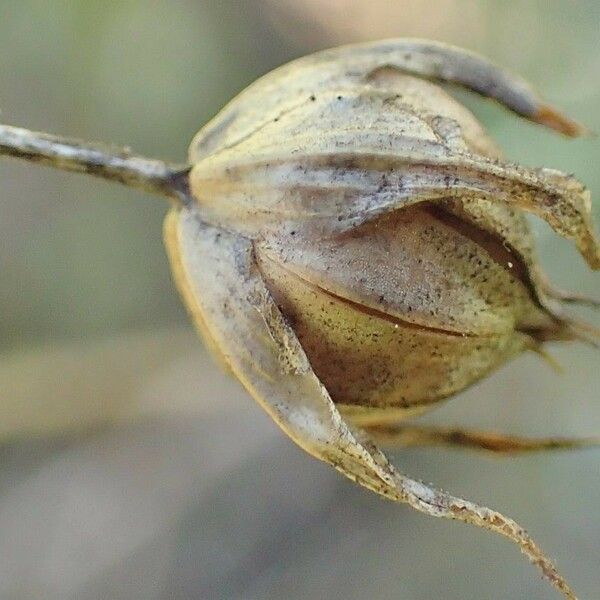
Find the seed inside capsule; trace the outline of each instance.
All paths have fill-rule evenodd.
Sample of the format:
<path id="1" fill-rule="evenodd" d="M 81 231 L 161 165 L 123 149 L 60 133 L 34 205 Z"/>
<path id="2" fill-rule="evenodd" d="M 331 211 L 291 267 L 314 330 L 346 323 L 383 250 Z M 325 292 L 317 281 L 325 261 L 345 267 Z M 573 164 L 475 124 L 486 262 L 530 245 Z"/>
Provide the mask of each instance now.
<path id="1" fill-rule="evenodd" d="M 549 318 L 535 303 L 528 288 L 526 270 L 500 239 L 433 205 L 425 203 L 376 220 L 352 231 L 317 242 L 301 237 L 271 239 L 257 245 L 257 258 L 266 282 L 280 307 L 295 329 L 314 369 L 337 403 L 370 406 L 405 406 L 433 402 L 465 387 L 531 344 L 531 337 L 518 329 L 534 330 L 548 325 Z"/>

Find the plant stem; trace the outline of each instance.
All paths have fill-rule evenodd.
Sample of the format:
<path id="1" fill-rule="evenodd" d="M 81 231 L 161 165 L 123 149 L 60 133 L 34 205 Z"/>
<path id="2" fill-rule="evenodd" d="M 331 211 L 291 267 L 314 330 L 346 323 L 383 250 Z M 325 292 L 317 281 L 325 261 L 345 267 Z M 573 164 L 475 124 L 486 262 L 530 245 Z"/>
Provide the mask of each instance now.
<path id="1" fill-rule="evenodd" d="M 187 204 L 190 200 L 188 185 L 189 166 L 170 164 L 163 161 L 150 159 L 133 154 L 129 148 L 113 147 L 71 139 L 0 124 L 0 154 L 43 164 L 59 169 L 87 174 L 113 181 L 148 192 L 168 197 L 182 204 Z"/>

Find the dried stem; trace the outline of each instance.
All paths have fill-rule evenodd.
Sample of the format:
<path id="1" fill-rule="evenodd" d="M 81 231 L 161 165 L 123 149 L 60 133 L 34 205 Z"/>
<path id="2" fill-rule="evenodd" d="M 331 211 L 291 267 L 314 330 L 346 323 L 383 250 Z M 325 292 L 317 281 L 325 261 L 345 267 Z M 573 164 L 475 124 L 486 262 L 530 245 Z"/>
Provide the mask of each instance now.
<path id="1" fill-rule="evenodd" d="M 187 204 L 189 200 L 188 179 L 189 166 L 169 164 L 163 161 L 150 159 L 134 155 L 129 148 L 118 148 L 66 138 L 5 125 L 0 125 L 0 154 L 39 163 L 63 170 L 89 174 L 148 192 L 168 197 L 180 203 Z"/>

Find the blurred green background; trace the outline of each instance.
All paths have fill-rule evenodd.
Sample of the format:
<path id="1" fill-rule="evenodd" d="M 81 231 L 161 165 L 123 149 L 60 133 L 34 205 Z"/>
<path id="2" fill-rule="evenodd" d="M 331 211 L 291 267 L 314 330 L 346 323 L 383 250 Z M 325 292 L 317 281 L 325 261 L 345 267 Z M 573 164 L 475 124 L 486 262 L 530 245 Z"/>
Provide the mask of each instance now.
<path id="1" fill-rule="evenodd" d="M 454 523 L 439 523 L 377 500 L 294 449 L 234 383 L 217 371 L 196 340 L 172 285 L 161 239 L 161 222 L 167 207 L 159 200 L 110 184 L 3 159 L 0 169 L 0 435 L 0 598 L 403 598 L 549 598 L 553 592 L 506 542 Z M 600 5 L 599 1 L 351 0 L 126 0 L 2 0 L 0 7 L 0 104 L 2 122 L 55 133 L 128 145 L 145 155 L 182 162 L 192 136 L 225 102 L 261 74 L 290 59 L 329 45 L 394 36 L 429 37 L 477 50 L 528 78 L 554 104 L 600 133 Z M 455 452 L 429 450 L 399 453 L 395 460 L 412 475 L 498 508 L 522 521 L 556 559 L 582 598 L 600 598 L 599 452 L 497 460 Z M 570 346 L 553 350 L 567 371 L 560 378 L 533 356 L 525 356 L 442 408 L 431 420 L 485 426 L 521 433 L 597 434 L 600 430 L 598 354 L 588 347 Z M 458 92 L 515 161 L 573 172 L 592 189 L 597 220 L 600 213 L 600 141 L 595 137 L 571 142 L 510 116 L 496 106 Z M 541 256 L 555 283 L 599 296 L 598 275 L 591 274 L 572 247 L 535 222 Z"/>

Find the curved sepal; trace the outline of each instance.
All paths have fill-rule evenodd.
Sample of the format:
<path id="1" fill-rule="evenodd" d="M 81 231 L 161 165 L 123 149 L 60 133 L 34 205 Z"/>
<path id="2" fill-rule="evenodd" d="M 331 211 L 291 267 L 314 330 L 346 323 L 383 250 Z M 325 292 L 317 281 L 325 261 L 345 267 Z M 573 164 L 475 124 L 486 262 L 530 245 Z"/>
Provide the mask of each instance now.
<path id="1" fill-rule="evenodd" d="M 271 299 L 253 259 L 252 243 L 247 240 L 202 223 L 194 210 L 184 209 L 170 213 L 165 224 L 165 240 L 176 283 L 195 322 L 200 323 L 202 332 L 210 337 L 227 365 L 248 391 L 292 439 L 309 453 L 332 464 L 373 489 L 380 489 L 384 484 L 385 472 L 373 462 L 368 453 L 355 439 L 344 423 L 324 388 L 314 374 L 296 337 Z"/>
<path id="2" fill-rule="evenodd" d="M 431 130 L 427 133 L 423 116 L 410 115 L 401 104 L 387 103 L 377 94 L 357 93 L 341 99 L 324 98 L 316 102 L 314 109 L 300 111 L 266 127 L 253 137 L 218 152 L 195 165 L 191 173 L 192 191 L 205 218 L 214 224 L 235 229 L 250 236 L 282 229 L 282 222 L 287 222 L 293 230 L 304 226 L 311 234 L 348 230 L 384 214 L 421 202 L 457 198 L 463 201 L 485 200 L 502 203 L 534 214 L 545 220 L 559 234 L 575 242 L 580 252 L 592 268 L 600 269 L 600 243 L 592 225 L 590 192 L 573 177 L 551 169 L 530 169 L 463 151 Z M 398 134 L 393 125 L 405 128 Z"/>
<path id="3" fill-rule="evenodd" d="M 577 136 L 585 131 L 581 126 L 561 114 L 542 100 L 525 80 L 503 69 L 481 56 L 463 49 L 439 42 L 415 39 L 391 39 L 380 41 L 343 46 L 323 51 L 297 59 L 265 75 L 241 93 L 198 133 L 190 147 L 190 158 L 193 163 L 220 147 L 231 144 L 248 135 L 258 124 L 267 122 L 276 116 L 282 109 L 328 89 L 349 87 L 367 79 L 380 68 L 389 69 L 442 82 L 455 83 L 483 96 L 493 98 L 513 112 L 570 136 Z"/>

